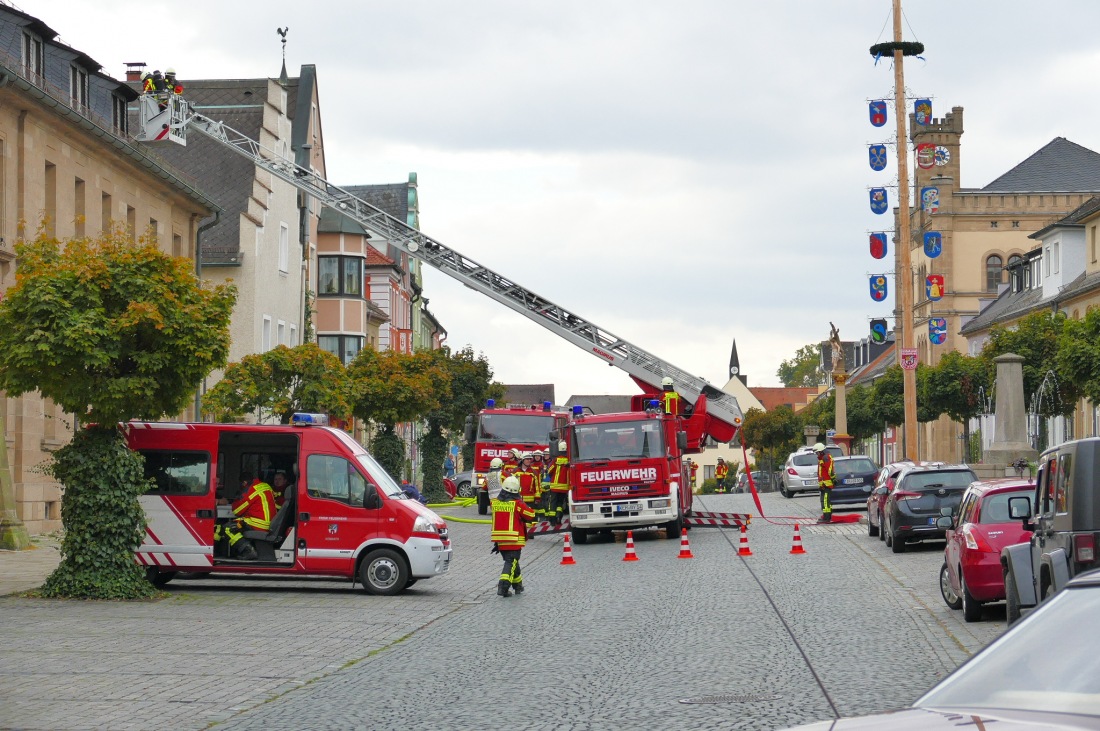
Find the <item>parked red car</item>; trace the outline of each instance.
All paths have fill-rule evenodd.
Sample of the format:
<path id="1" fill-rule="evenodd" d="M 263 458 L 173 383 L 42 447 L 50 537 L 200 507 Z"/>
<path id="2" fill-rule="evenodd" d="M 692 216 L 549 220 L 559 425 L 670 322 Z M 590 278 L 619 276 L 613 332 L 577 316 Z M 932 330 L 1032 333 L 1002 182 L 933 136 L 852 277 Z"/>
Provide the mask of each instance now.
<path id="1" fill-rule="evenodd" d="M 956 518 L 940 518 L 946 524 L 949 520 L 953 526 L 946 532 L 945 560 L 940 572 L 941 593 L 949 608 L 963 609 L 965 621 L 974 622 L 981 618 L 983 603 L 1005 600 L 1005 589 L 1000 558 L 1002 547 L 1030 541 L 1031 532 L 1024 529 L 1020 521 L 1009 518 L 1008 501 L 1010 497 L 1033 496 L 1035 486 L 1022 478 L 1003 478 L 976 482 L 969 486 L 963 496 Z"/>

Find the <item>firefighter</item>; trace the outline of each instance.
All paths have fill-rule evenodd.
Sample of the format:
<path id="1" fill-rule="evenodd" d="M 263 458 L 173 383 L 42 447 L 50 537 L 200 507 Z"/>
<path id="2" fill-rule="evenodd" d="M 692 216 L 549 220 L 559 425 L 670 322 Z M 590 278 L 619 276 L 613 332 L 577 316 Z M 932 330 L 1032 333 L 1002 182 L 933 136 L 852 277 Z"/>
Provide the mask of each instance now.
<path id="1" fill-rule="evenodd" d="M 817 523 L 831 523 L 832 510 L 831 499 L 831 490 L 834 486 L 835 472 L 832 456 L 828 453 L 823 443 L 818 442 L 814 445 L 813 449 L 818 459 L 818 477 L 822 514 Z"/>
<path id="2" fill-rule="evenodd" d="M 502 475 L 503 465 L 502 458 L 496 457 L 491 460 L 489 471 L 486 476 L 486 488 L 488 497 L 491 501 L 497 498 L 501 489 L 501 485 L 504 478 Z"/>
<path id="3" fill-rule="evenodd" d="M 539 486 L 538 481 L 539 477 L 534 467 L 534 457 L 532 453 L 526 451 L 520 454 L 519 461 L 512 475 L 518 479 L 520 490 L 520 499 L 534 511 L 538 496 Z M 533 528 L 528 526 L 527 534 L 528 539 L 533 537 Z"/>
<path id="4" fill-rule="evenodd" d="M 535 489 L 533 502 L 527 502 L 536 512 L 537 521 L 547 518 L 546 501 L 548 499 L 547 488 L 544 483 L 548 476 L 547 464 L 541 450 L 535 450 L 531 452 L 533 462 L 531 467 L 534 477 L 534 483 Z"/>
<path id="5" fill-rule="evenodd" d="M 141 73 L 142 93 L 152 93 L 155 91 L 155 87 L 151 72 L 145 71 Z"/>
<path id="6" fill-rule="evenodd" d="M 251 541 L 243 537 L 243 530 L 250 529 L 265 532 L 269 530 L 271 521 L 276 512 L 274 493 L 270 485 L 258 479 L 250 472 L 244 471 L 240 476 L 242 491 L 240 497 L 231 505 L 235 517 L 215 530 L 215 541 L 224 535 L 229 545 L 229 554 L 243 560 L 255 560 L 258 556 Z"/>
<path id="7" fill-rule="evenodd" d="M 519 561 L 526 539 L 526 523 L 535 519 L 535 511 L 521 500 L 520 493 L 521 487 L 519 478 L 511 476 L 504 479 L 498 497 L 491 501 L 492 517 L 491 539 L 493 543 L 492 553 L 499 553 L 503 559 L 504 565 L 498 581 L 497 594 L 503 597 L 510 596 L 510 590 L 514 590 L 517 595 L 524 591 Z"/>
<path id="8" fill-rule="evenodd" d="M 669 377 L 664 377 L 662 381 L 662 399 L 665 414 L 680 414 L 679 394 L 674 389 L 673 380 Z"/>
<path id="9" fill-rule="evenodd" d="M 167 91 L 178 95 L 182 95 L 184 89 L 181 83 L 180 85 L 176 78 L 176 72 L 174 68 L 168 67 L 164 73 L 164 78 Z"/>
<path id="10" fill-rule="evenodd" d="M 690 476 L 691 484 L 693 492 L 697 489 L 697 476 L 698 464 L 693 461 L 695 460 L 689 460 L 690 466 Z"/>
<path id="11" fill-rule="evenodd" d="M 568 458 L 566 454 L 567 445 L 565 441 L 559 441 L 558 446 L 558 454 L 548 472 L 548 487 L 550 499 L 549 507 L 547 516 L 554 526 L 559 526 L 568 506 L 568 495 L 570 487 L 568 481 Z"/>
<path id="12" fill-rule="evenodd" d="M 728 474 L 728 467 L 722 457 L 718 457 L 717 464 L 715 470 L 716 484 L 715 493 L 725 493 L 727 488 L 726 485 L 726 481 Z"/>

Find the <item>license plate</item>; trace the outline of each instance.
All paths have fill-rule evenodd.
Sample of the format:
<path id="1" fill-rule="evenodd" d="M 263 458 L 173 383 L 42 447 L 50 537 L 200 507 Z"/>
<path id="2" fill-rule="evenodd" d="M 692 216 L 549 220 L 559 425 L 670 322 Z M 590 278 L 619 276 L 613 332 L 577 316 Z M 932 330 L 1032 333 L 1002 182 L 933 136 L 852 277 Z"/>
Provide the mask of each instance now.
<path id="1" fill-rule="evenodd" d="M 935 525 L 937 521 L 937 517 L 930 517 L 928 520 L 928 524 L 931 525 Z"/>
<path id="2" fill-rule="evenodd" d="M 805 486 L 815 486 L 815 488 L 818 484 L 816 480 L 803 480 L 804 487 Z"/>
<path id="3" fill-rule="evenodd" d="M 850 485 L 860 484 L 864 481 L 860 478 L 849 478 L 843 480 L 843 484 Z"/>
<path id="4" fill-rule="evenodd" d="M 615 505 L 615 512 L 634 512 L 642 510 L 642 505 L 637 503 L 630 503 L 628 504 L 623 504 Z"/>

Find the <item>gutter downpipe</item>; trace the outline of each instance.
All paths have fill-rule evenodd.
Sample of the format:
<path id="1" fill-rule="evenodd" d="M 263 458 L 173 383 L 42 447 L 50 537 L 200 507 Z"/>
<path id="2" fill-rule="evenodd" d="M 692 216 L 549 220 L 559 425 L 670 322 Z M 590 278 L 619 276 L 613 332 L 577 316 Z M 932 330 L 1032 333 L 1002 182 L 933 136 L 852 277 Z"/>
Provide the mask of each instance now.
<path id="1" fill-rule="evenodd" d="M 209 223 L 201 224 L 198 228 L 195 235 L 195 264 L 196 276 L 200 283 L 202 282 L 202 271 L 201 238 L 203 233 L 218 223 L 220 219 L 220 211 L 214 208 L 212 220 Z M 205 392 L 206 388 L 206 379 L 205 376 L 195 394 L 195 422 L 202 422 L 201 412 L 202 396 Z"/>

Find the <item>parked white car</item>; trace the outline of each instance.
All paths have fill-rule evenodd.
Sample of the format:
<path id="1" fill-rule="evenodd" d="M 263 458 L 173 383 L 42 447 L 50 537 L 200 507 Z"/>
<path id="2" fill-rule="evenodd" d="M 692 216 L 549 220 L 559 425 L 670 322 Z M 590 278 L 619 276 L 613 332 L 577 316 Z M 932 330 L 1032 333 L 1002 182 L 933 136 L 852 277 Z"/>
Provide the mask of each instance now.
<path id="1" fill-rule="evenodd" d="M 789 455 L 783 469 L 780 490 L 784 497 L 791 498 L 799 492 L 818 492 L 817 469 L 818 460 L 811 447 L 804 447 Z M 825 448 L 834 458 L 844 456 L 843 452 L 839 446 L 831 444 Z"/>

